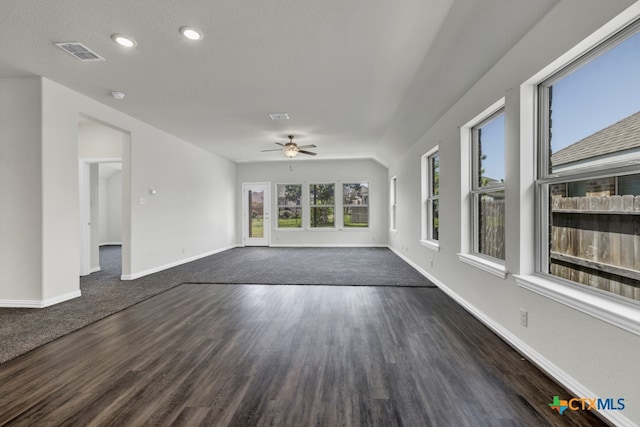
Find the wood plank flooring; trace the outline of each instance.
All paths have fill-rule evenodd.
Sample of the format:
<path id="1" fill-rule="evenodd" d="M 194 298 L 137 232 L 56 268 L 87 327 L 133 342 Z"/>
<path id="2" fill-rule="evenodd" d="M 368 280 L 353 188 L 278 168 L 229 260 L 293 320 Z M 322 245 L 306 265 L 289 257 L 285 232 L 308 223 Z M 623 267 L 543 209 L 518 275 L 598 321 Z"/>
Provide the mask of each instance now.
<path id="1" fill-rule="evenodd" d="M 568 399 L 568 394 L 437 289 L 365 287 L 241 285 L 182 285 L 91 325 L 0 366 L 0 425 L 35 426 L 104 426 L 174 425 L 249 426 L 586 426 L 606 425 L 591 413 L 567 411 L 561 416 L 548 408 L 554 394 Z"/>

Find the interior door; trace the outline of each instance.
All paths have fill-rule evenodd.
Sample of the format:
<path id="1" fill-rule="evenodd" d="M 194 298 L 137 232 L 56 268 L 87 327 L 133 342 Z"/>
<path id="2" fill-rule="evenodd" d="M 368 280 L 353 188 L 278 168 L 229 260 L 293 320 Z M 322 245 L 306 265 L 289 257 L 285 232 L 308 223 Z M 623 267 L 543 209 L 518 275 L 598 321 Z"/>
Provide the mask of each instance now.
<path id="1" fill-rule="evenodd" d="M 245 246 L 269 246 L 270 238 L 270 183 L 243 183 L 243 242 Z"/>

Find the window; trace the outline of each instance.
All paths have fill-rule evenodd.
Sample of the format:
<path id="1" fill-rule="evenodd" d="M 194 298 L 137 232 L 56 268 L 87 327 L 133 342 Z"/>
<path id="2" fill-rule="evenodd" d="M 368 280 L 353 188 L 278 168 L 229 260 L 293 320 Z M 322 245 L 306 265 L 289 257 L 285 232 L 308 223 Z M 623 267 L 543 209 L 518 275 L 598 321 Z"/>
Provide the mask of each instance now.
<path id="1" fill-rule="evenodd" d="M 426 246 L 436 250 L 439 249 L 438 243 L 439 237 L 439 174 L 439 148 L 437 146 L 422 157 L 422 232 L 421 243 Z"/>
<path id="2" fill-rule="evenodd" d="M 301 202 L 302 186 L 301 184 L 277 184 L 277 205 L 278 215 L 277 228 L 298 229 L 302 228 L 302 206 Z"/>
<path id="3" fill-rule="evenodd" d="M 335 225 L 334 210 L 335 212 L 335 204 L 334 194 L 335 184 L 331 183 L 329 184 L 309 184 L 310 224 L 310 228 L 333 228 Z"/>
<path id="4" fill-rule="evenodd" d="M 343 184 L 343 224 L 344 228 L 365 228 L 369 227 L 369 182 L 362 182 L 360 183 L 347 183 Z"/>
<path id="5" fill-rule="evenodd" d="M 505 98 L 503 97 L 460 128 L 461 218 L 461 235 L 459 260 L 504 279 L 507 275 L 505 260 L 505 112 Z"/>
<path id="6" fill-rule="evenodd" d="M 602 292 L 640 301 L 640 150 L 640 72 L 640 32 L 636 24 L 553 75 L 538 86 L 539 114 L 538 168 L 536 181 L 538 224 L 540 244 L 536 269 L 539 273 L 596 289 Z"/>
<path id="7" fill-rule="evenodd" d="M 395 176 L 391 178 L 390 187 L 390 229 L 394 232 L 397 228 L 397 177 Z"/>
<path id="8" fill-rule="evenodd" d="M 500 109 L 476 125 L 471 129 L 472 151 L 472 181 L 471 186 L 472 208 L 472 252 L 503 261 L 505 257 L 505 163 L 504 151 L 505 147 L 504 116 L 504 109 Z"/>

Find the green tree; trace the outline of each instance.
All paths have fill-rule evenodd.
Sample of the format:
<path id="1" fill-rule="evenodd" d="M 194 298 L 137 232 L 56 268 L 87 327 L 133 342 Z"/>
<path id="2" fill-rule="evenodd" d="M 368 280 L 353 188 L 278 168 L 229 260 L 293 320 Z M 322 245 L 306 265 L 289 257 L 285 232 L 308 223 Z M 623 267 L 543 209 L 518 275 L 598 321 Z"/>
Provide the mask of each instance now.
<path id="1" fill-rule="evenodd" d="M 285 188 L 285 200 L 287 201 L 294 202 L 295 205 L 299 204 L 301 195 L 301 186 L 299 185 L 287 185 Z"/>

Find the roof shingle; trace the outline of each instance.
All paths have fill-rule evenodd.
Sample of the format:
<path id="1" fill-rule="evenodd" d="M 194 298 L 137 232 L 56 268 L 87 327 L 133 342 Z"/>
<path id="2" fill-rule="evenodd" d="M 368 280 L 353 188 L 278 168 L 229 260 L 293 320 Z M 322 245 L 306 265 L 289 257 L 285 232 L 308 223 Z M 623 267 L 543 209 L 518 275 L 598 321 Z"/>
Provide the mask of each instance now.
<path id="1" fill-rule="evenodd" d="M 640 148 L 640 111 L 611 125 L 579 141 L 560 150 L 552 155 L 551 162 L 553 166 L 558 166 L 582 160 L 598 157 L 604 155 L 636 148 Z"/>

